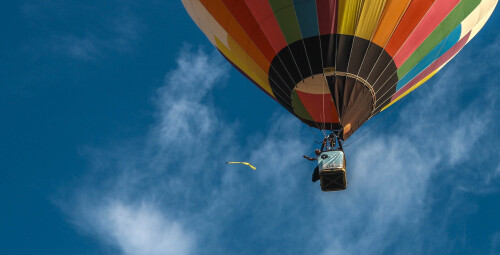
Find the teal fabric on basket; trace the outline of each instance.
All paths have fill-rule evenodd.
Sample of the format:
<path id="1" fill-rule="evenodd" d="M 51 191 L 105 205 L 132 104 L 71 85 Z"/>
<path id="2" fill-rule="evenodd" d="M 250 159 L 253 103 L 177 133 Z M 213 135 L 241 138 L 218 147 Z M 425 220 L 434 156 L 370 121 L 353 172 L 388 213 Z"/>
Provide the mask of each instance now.
<path id="1" fill-rule="evenodd" d="M 330 169 L 342 169 L 344 164 L 344 153 L 341 151 L 325 151 L 327 152 L 322 152 L 318 159 L 319 170 Z"/>

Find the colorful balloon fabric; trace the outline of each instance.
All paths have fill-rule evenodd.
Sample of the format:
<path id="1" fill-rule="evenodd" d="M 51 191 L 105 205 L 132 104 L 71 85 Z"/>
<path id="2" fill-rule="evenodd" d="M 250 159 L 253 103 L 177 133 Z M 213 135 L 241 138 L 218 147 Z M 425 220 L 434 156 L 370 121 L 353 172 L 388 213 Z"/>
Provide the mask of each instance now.
<path id="1" fill-rule="evenodd" d="M 493 12 L 498 0 L 181 0 L 191 17 L 212 43 L 240 72 L 304 123 L 322 130 L 343 130 L 343 138 L 346 139 L 367 120 L 405 96 L 430 78 L 455 56 L 481 29 Z"/>

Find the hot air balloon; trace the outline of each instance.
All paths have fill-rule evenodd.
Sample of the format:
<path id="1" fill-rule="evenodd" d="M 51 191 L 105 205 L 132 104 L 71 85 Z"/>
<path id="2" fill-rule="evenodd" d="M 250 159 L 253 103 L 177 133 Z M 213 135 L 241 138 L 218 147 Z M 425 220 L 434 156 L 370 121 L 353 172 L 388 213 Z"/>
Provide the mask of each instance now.
<path id="1" fill-rule="evenodd" d="M 265 93 L 306 124 L 321 130 L 336 130 L 341 140 L 346 140 L 362 125 L 373 116 L 386 109 L 431 78 L 446 64 L 479 32 L 491 15 L 499 0 L 181 0 L 194 21 L 212 43 L 230 63 Z"/>

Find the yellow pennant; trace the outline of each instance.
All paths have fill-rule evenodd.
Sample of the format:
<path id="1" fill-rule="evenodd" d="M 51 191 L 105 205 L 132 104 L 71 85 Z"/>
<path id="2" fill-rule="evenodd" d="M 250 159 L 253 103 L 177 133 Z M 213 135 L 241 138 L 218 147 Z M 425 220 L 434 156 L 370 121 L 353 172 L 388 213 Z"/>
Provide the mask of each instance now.
<path id="1" fill-rule="evenodd" d="M 256 167 L 252 166 L 250 163 L 244 162 L 226 162 L 226 164 L 243 164 L 248 166 L 254 170 L 256 170 Z"/>

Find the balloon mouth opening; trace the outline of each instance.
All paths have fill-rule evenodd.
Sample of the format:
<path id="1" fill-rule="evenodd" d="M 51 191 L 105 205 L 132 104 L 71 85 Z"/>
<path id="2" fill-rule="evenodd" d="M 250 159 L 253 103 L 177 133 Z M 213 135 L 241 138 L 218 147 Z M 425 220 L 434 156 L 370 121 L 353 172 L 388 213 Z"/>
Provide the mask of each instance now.
<path id="1" fill-rule="evenodd" d="M 337 110 L 331 94 L 329 85 L 326 79 L 327 76 L 319 75 L 311 76 L 296 84 L 292 92 L 292 106 L 295 114 L 301 118 L 316 123 L 318 129 L 329 129 L 325 126 L 340 125 L 340 122 Z"/>

